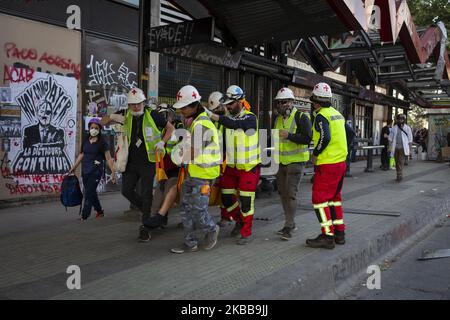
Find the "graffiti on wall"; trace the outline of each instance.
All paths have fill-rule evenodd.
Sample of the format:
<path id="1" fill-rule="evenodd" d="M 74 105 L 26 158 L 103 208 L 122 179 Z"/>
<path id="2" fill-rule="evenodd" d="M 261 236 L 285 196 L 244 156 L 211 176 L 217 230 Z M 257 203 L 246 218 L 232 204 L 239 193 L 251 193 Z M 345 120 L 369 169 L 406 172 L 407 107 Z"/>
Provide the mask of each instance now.
<path id="1" fill-rule="evenodd" d="M 450 131 L 450 115 L 435 115 L 429 117 L 429 129 L 428 152 L 428 160 L 435 160 L 437 159 L 442 147 L 447 147 L 447 135 Z"/>
<path id="2" fill-rule="evenodd" d="M 28 82 L 35 71 L 42 72 L 47 72 L 40 67 L 35 70 L 31 67 L 25 68 L 27 67 L 26 63 L 29 62 L 35 64 L 37 63 L 41 66 L 49 66 L 56 67 L 66 72 L 65 76 L 73 77 L 79 80 L 81 72 L 81 65 L 68 58 L 46 51 L 41 53 L 35 48 L 19 48 L 15 42 L 8 42 L 4 44 L 4 52 L 7 59 L 17 60 L 17 63 L 25 63 L 18 67 L 13 64 L 12 66 L 4 65 L 4 77 L 3 82 L 9 81 L 14 82 L 22 82 L 24 78 Z"/>
<path id="3" fill-rule="evenodd" d="M 14 101 L 20 109 L 21 116 L 20 120 L 21 132 L 20 138 L 10 138 L 8 147 L 3 147 L 5 152 L 1 165 L 2 175 L 6 182 L 5 186 L 9 191 L 11 195 L 43 192 L 48 193 L 57 192 L 63 176 L 70 168 L 74 161 L 75 155 L 77 92 L 77 81 L 71 78 L 36 72 L 31 81 L 24 83 L 11 83 L 11 90 Z"/>

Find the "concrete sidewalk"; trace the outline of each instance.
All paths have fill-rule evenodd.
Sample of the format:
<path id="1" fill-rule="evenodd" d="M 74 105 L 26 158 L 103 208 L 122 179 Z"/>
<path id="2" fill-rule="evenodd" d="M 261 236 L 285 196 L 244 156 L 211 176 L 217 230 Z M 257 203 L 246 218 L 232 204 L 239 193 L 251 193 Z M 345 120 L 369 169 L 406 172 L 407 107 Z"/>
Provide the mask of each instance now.
<path id="1" fill-rule="evenodd" d="M 182 242 L 183 231 L 175 227 L 181 220 L 175 209 L 170 215 L 168 228 L 154 232 L 150 243 L 137 243 L 139 223 L 123 216 L 128 204 L 120 194 L 110 194 L 100 197 L 107 216 L 99 220 L 91 219 L 84 223 L 77 221 L 78 211 L 75 207 L 66 213 L 58 202 L 0 210 L 0 299 L 311 299 L 339 296 L 339 288 L 366 270 L 369 265 L 420 232 L 450 212 L 450 169 L 448 164 L 413 161 L 405 168 L 404 181 L 399 184 L 395 182 L 395 171 L 364 173 L 365 161 L 352 164 L 352 177 L 344 181 L 343 209 L 357 213 L 346 213 L 347 244 L 332 250 L 306 248 L 305 239 L 315 237 L 320 231 L 317 219 L 313 211 L 304 207 L 310 206 L 311 188 L 308 176 L 301 183 L 301 198 L 296 223 L 299 228 L 289 242 L 283 241 L 274 233 L 283 226 L 282 210 L 277 194 L 257 200 L 254 227 L 255 240 L 247 246 L 238 246 L 229 234 L 233 226 L 222 228 L 217 247 L 212 250 L 180 255 L 172 254 L 168 250 Z M 78 265 L 81 269 L 81 290 L 69 291 L 66 286 L 68 265 Z M 400 216 L 392 216 L 357 214 L 367 210 L 400 212 Z M 216 219 L 220 216 L 215 207 L 212 212 Z M 379 163 L 375 162 L 374 167 L 378 169 Z"/>

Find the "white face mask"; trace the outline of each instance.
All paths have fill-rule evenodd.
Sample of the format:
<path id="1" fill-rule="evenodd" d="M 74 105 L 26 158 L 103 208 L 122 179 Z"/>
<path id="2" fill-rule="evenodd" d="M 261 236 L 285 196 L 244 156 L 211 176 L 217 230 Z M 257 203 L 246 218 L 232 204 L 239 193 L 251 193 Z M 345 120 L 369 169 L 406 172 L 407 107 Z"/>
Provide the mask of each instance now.
<path id="1" fill-rule="evenodd" d="M 98 130 L 94 128 L 93 128 L 91 129 L 90 130 L 90 135 L 93 137 L 95 137 L 99 134 L 99 130 Z"/>
<path id="2" fill-rule="evenodd" d="M 142 111 L 135 112 L 131 111 L 131 115 L 137 117 L 138 117 L 144 114 L 144 110 L 140 110 Z"/>

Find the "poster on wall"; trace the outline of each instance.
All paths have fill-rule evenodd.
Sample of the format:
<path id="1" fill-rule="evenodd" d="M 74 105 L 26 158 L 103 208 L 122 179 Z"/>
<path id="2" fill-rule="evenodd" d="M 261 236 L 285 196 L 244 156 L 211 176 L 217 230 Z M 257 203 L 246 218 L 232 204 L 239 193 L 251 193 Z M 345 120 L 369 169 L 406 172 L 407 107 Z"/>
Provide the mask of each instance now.
<path id="1" fill-rule="evenodd" d="M 4 104 L 11 103 L 12 103 L 11 94 L 11 89 L 8 87 L 0 87 L 0 103 Z"/>
<path id="2" fill-rule="evenodd" d="M 2 105 L 0 111 L 0 138 L 4 138 L 19 137 L 21 136 L 21 122 L 20 107 L 15 105 Z"/>
<path id="3" fill-rule="evenodd" d="M 74 78 L 52 75 L 45 73 L 35 72 L 31 81 L 11 84 L 11 89 L 13 100 L 21 108 L 21 142 L 12 146 L 8 157 L 12 160 L 11 169 L 20 184 L 32 184 L 36 182 L 36 176 L 45 176 L 46 183 L 59 183 L 63 175 L 68 172 L 75 159 L 77 92 L 77 82 Z"/>
<path id="4" fill-rule="evenodd" d="M 450 131 L 450 115 L 434 115 L 429 117 L 428 122 L 429 120 L 428 149 L 428 160 L 434 160 L 438 159 L 439 154 L 442 148 L 447 146 L 447 136 Z"/>

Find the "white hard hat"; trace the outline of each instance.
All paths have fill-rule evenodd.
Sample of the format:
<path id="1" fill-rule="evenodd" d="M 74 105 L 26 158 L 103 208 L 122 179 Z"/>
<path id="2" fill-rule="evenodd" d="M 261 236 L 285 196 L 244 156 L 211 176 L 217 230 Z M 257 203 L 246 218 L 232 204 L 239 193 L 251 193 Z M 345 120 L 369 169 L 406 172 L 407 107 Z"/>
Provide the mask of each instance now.
<path id="1" fill-rule="evenodd" d="M 330 98 L 332 97 L 332 93 L 331 88 L 327 83 L 323 83 L 323 82 L 315 85 L 312 93 L 313 95 L 314 96 L 320 98 Z"/>
<path id="2" fill-rule="evenodd" d="M 211 93 L 208 99 L 208 109 L 211 111 L 215 110 L 220 104 L 221 103 L 220 100 L 222 99 L 223 95 L 221 92 L 217 91 Z"/>
<path id="3" fill-rule="evenodd" d="M 288 88 L 284 87 L 279 90 L 275 98 L 273 99 L 278 100 L 286 100 L 291 99 L 295 100 L 295 97 L 292 90 Z"/>
<path id="4" fill-rule="evenodd" d="M 146 101 L 146 97 L 142 90 L 138 88 L 133 88 L 128 92 L 127 99 L 127 103 L 130 104 L 136 104 Z"/>
<path id="5" fill-rule="evenodd" d="M 179 90 L 176 97 L 177 101 L 173 106 L 176 109 L 180 109 L 194 102 L 198 102 L 202 99 L 197 89 L 191 85 L 186 85 Z"/>
<path id="6" fill-rule="evenodd" d="M 222 104 L 226 105 L 231 103 L 237 100 L 240 100 L 246 97 L 243 91 L 239 86 L 235 85 L 231 85 L 227 90 L 225 96 L 226 97 L 223 97 L 224 102 L 223 100 Z"/>

